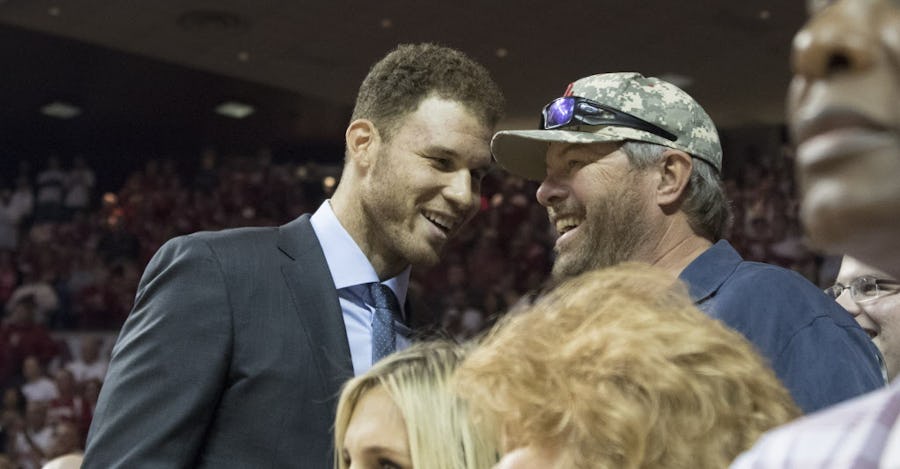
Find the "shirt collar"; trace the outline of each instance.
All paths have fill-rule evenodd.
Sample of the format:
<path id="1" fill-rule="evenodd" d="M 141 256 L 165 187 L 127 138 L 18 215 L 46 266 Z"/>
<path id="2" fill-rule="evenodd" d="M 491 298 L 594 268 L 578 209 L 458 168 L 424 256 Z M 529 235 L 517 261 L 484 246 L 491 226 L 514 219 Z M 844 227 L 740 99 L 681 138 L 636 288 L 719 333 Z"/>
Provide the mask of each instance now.
<path id="1" fill-rule="evenodd" d="M 743 260 L 739 253 L 725 240 L 720 240 L 691 262 L 680 274 L 679 278 L 688 284 L 691 298 L 696 303 L 701 301 L 715 293 L 718 289 L 737 268 Z"/>
<path id="2" fill-rule="evenodd" d="M 350 235 L 339 222 L 330 205 L 330 201 L 326 200 L 310 218 L 310 222 L 321 246 L 336 289 L 341 289 L 380 281 L 376 272 L 368 259 Z M 407 268 L 396 276 L 382 282 L 390 288 L 396 295 L 400 304 L 404 305 L 407 293 L 411 268 Z"/>

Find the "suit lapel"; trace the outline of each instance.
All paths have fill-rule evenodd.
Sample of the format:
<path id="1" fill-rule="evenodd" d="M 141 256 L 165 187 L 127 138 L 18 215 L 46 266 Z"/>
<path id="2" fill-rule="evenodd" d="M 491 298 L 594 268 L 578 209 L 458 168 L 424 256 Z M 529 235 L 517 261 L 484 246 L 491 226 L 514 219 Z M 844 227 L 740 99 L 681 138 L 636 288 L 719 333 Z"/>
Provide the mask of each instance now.
<path id="1" fill-rule="evenodd" d="M 323 253 L 309 220 L 309 215 L 305 215 L 279 228 L 278 248 L 294 261 L 282 266 L 282 272 L 293 299 L 299 317 L 315 355 L 314 360 L 317 364 L 322 378 L 329 395 L 337 395 L 342 384 L 353 376 L 351 356 L 342 312 L 333 280 Z"/>

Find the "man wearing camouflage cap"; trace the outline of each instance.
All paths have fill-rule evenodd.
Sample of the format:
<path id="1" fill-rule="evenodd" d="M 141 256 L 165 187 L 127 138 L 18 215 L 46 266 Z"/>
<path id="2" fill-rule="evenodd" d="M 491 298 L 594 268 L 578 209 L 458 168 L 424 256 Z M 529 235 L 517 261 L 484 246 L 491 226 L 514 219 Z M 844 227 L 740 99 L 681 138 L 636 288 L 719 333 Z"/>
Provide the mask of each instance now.
<path id="1" fill-rule="evenodd" d="M 502 167 L 517 175 L 542 182 L 536 194 L 558 232 L 553 276 L 559 279 L 626 261 L 644 262 L 665 268 L 687 283 L 698 307 L 745 335 L 766 356 L 801 408 L 807 413 L 883 386 L 877 350 L 849 314 L 802 276 L 776 266 L 744 261 L 728 242 L 721 239 L 730 221 L 729 207 L 720 180 L 722 153 L 715 125 L 698 103 L 680 89 L 664 81 L 634 73 L 612 73 L 585 77 L 569 85 L 564 95 L 544 107 L 540 130 L 497 132 L 492 141 L 492 152 Z"/>

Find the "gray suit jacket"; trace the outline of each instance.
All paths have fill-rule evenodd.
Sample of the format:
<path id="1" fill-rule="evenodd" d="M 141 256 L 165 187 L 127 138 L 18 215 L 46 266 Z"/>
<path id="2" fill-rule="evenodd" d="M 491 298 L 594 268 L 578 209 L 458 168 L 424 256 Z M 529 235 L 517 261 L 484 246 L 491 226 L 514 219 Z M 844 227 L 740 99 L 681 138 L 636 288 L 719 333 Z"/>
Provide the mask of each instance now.
<path id="1" fill-rule="evenodd" d="M 209 467 L 222 468 L 326 468 L 332 465 L 331 446 L 334 409 L 341 384 L 354 375 L 340 305 L 324 255 L 306 215 L 278 228 L 247 228 L 193 234 L 168 241 L 151 260 L 141 280 L 134 307 L 115 345 L 109 371 L 93 418 L 83 467 L 88 469 Z"/>

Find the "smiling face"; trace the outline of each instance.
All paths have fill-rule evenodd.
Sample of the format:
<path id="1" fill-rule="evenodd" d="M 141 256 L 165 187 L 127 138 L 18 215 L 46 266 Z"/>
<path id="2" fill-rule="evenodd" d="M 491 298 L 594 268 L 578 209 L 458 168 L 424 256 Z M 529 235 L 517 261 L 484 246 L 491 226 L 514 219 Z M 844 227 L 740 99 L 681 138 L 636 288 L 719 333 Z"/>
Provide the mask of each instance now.
<path id="1" fill-rule="evenodd" d="M 795 36 L 793 48 L 794 77 L 789 93 L 788 116 L 794 140 L 797 145 L 797 167 L 803 198 L 801 217 L 814 244 L 836 253 L 846 252 L 900 276 L 900 245 L 896 241 L 900 234 L 900 155 L 900 3 L 888 0 L 809 0 L 810 20 Z"/>
<path id="2" fill-rule="evenodd" d="M 550 221 L 560 235 L 554 247 L 557 256 L 553 268 L 553 277 L 560 278 L 574 276 L 586 271 L 614 265 L 627 260 L 637 260 L 638 250 L 645 242 L 650 223 L 646 217 L 648 202 L 645 196 L 650 190 L 642 172 L 632 168 L 627 156 L 616 143 L 572 144 L 552 142 L 547 151 L 547 175 L 537 192 L 537 200 L 547 208 Z"/>
<path id="3" fill-rule="evenodd" d="M 883 355 L 889 379 L 895 378 L 900 372 L 900 295 L 895 292 L 870 300 L 857 303 L 850 298 L 850 291 L 845 289 L 837 299 L 840 304 L 852 314 L 860 325 L 870 336 Z M 851 257 L 845 256 L 836 282 L 845 285 L 850 285 L 857 277 L 868 276 L 883 280 L 894 280 L 881 271 L 864 264 Z"/>
<path id="4" fill-rule="evenodd" d="M 368 256 L 384 259 L 396 271 L 410 264 L 432 265 L 436 263 L 445 244 L 477 212 L 480 202 L 481 181 L 490 167 L 491 159 L 489 145 L 491 130 L 462 104 L 435 97 L 424 99 L 417 110 L 406 117 L 387 142 L 380 143 L 361 187 L 361 205 L 368 232 L 361 245 Z"/>
<path id="5" fill-rule="evenodd" d="M 357 403 L 347 426 L 341 450 L 341 456 L 346 467 L 350 469 L 413 469 L 405 421 L 399 409 L 383 387 L 378 386 L 366 392 Z"/>

